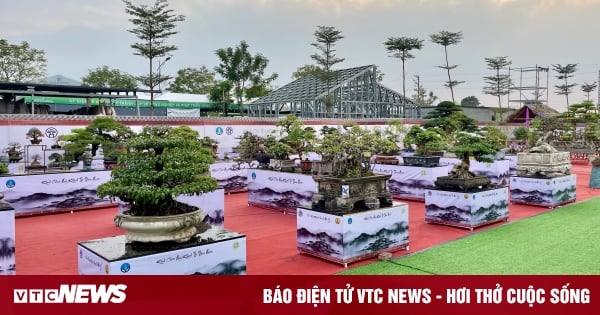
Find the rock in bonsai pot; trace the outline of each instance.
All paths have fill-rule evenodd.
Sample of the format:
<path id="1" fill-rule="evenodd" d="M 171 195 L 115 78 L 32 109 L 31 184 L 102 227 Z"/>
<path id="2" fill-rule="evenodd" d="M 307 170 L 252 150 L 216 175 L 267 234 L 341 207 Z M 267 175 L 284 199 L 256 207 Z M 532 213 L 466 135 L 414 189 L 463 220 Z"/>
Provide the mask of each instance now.
<path id="1" fill-rule="evenodd" d="M 127 241 L 133 243 L 185 242 L 196 235 L 204 217 L 203 212 L 198 208 L 176 201 L 178 195 L 196 195 L 217 190 L 217 181 L 208 174 L 210 164 L 214 162 L 212 152 L 203 147 L 196 132 L 185 126 L 174 128 L 166 126 L 145 126 L 139 134 L 133 136 L 127 143 L 127 152 L 121 156 L 122 167 L 112 169 L 112 177 L 110 181 L 99 186 L 97 192 L 99 197 L 115 197 L 130 205 L 130 209 L 116 216 L 114 221 L 117 226 L 128 230 Z"/>

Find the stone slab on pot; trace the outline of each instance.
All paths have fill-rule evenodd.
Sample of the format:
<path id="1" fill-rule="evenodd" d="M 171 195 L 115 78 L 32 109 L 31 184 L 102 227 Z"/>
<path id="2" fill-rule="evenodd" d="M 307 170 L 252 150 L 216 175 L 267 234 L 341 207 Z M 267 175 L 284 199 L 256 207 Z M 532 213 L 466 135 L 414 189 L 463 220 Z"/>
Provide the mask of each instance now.
<path id="1" fill-rule="evenodd" d="M 574 202 L 576 199 L 576 175 L 565 175 L 565 176 L 550 178 L 523 177 L 513 176 L 510 181 L 510 202 L 517 203 L 553 208 L 563 204 Z"/>
<path id="2" fill-rule="evenodd" d="M 550 153 L 517 153 L 517 163 L 516 172 L 517 176 L 526 177 L 531 177 L 535 176 L 542 177 L 557 177 L 571 174 L 571 167 L 570 152 L 552 152 Z"/>
<path id="3" fill-rule="evenodd" d="M 203 275 L 237 275 L 246 274 L 246 236 L 240 233 L 215 227 L 213 227 L 197 235 L 189 242 L 173 245 L 170 249 L 140 250 L 133 249 L 127 242 L 124 235 L 110 237 L 79 242 L 77 246 L 78 264 L 78 274 L 83 275 L 190 275 L 198 274 Z"/>
<path id="4" fill-rule="evenodd" d="M 306 254 L 347 266 L 346 264 L 378 256 L 382 252 L 392 252 L 409 249 L 408 204 L 396 202 L 392 206 L 349 214 L 337 215 L 302 207 L 297 209 L 297 248 L 300 253 Z"/>
<path id="5" fill-rule="evenodd" d="M 508 187 L 500 187 L 471 193 L 451 191 L 447 191 L 436 189 L 427 191 L 425 199 L 425 221 L 428 223 L 433 223 L 468 229 L 472 230 L 477 227 L 503 221 L 508 221 L 509 216 L 508 205 Z"/>

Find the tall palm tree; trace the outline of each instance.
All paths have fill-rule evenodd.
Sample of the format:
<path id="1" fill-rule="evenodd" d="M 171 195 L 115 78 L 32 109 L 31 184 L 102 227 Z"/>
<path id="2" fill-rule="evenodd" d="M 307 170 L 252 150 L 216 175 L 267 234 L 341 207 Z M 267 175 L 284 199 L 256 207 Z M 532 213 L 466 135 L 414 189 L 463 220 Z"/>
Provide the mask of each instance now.
<path id="1" fill-rule="evenodd" d="M 406 100 L 405 77 L 405 60 L 414 58 L 414 55 L 411 54 L 411 50 L 416 49 L 421 49 L 423 46 L 423 41 L 417 38 L 399 37 L 391 37 L 383 44 L 386 46 L 386 50 L 390 53 L 392 53 L 392 57 L 399 58 L 402 62 L 403 93 L 403 118 L 406 118 Z"/>

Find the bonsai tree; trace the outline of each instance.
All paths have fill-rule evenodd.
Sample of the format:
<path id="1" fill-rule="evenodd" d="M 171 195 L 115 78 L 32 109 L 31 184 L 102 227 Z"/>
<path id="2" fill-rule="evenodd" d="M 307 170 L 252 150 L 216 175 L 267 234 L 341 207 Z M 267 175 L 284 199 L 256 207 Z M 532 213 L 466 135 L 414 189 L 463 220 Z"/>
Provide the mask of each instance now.
<path id="1" fill-rule="evenodd" d="M 52 168 L 62 168 L 63 166 L 64 157 L 62 154 L 55 152 L 51 154 L 50 155 L 48 158 L 51 162 L 49 163 L 49 167 Z"/>
<path id="2" fill-rule="evenodd" d="M 175 128 L 166 126 L 145 126 L 139 134 L 133 136 L 127 142 L 127 152 L 121 156 L 122 167 L 113 169 L 111 180 L 99 186 L 97 192 L 99 197 L 117 197 L 122 201 L 130 204 L 131 208 L 127 213 L 132 216 L 163 216 L 195 212 L 197 208 L 176 201 L 177 195 L 199 195 L 217 189 L 217 181 L 208 174 L 209 165 L 214 162 L 211 152 L 202 146 L 197 134 L 185 136 L 181 135 L 181 130 L 189 127 L 183 126 Z"/>
<path id="3" fill-rule="evenodd" d="M 492 162 L 493 160 L 490 156 L 495 154 L 497 152 L 494 148 L 486 139 L 483 135 L 474 133 L 460 132 L 456 136 L 456 142 L 454 146 L 449 149 L 449 151 L 454 153 L 463 161 L 459 164 L 454 166 L 453 170 L 451 172 L 450 176 L 460 178 L 468 178 L 476 176 L 469 171 L 470 167 L 470 161 L 472 157 L 481 162 Z"/>
<path id="4" fill-rule="evenodd" d="M 307 155 L 312 148 L 316 139 L 316 130 L 311 127 L 305 127 L 302 121 L 296 116 L 291 114 L 282 119 L 277 122 L 276 126 L 280 128 L 279 135 L 282 136 L 281 141 L 291 147 L 294 153 L 298 155 L 298 158 L 302 160 L 303 154 L 307 160 Z"/>
<path id="5" fill-rule="evenodd" d="M 213 156 L 216 160 L 217 155 L 218 145 L 218 141 L 208 136 L 206 136 L 200 139 L 201 142 L 203 147 L 208 148 L 213 154 Z"/>
<path id="6" fill-rule="evenodd" d="M 413 125 L 409 130 L 403 140 L 406 147 L 415 147 L 416 155 L 427 155 L 433 151 L 439 151 L 444 149 L 447 142 L 446 139 L 447 136 L 443 130 L 438 128 L 431 128 L 425 129 L 417 125 Z"/>
<path id="7" fill-rule="evenodd" d="M 266 154 L 266 139 L 255 134 L 249 131 L 245 131 L 242 136 L 238 138 L 239 141 L 237 146 L 233 148 L 234 152 L 238 153 L 236 160 L 241 163 L 246 163 L 250 164 L 256 160 L 262 164 L 269 163 L 269 158 L 262 159 L 262 155 L 261 157 L 256 156 L 259 154 L 264 155 Z"/>
<path id="8" fill-rule="evenodd" d="M 0 174 L 8 174 L 9 172 L 8 166 L 3 163 L 0 163 Z"/>
<path id="9" fill-rule="evenodd" d="M 274 158 L 280 160 L 284 160 L 288 159 L 290 153 L 293 153 L 293 149 L 287 144 L 282 141 L 277 141 L 267 148 L 267 153 L 269 153 L 273 154 Z"/>
<path id="10" fill-rule="evenodd" d="M 8 154 L 9 159 L 9 163 L 13 163 L 18 162 L 22 159 L 23 150 L 21 144 L 18 142 L 9 142 L 7 147 L 3 150 L 3 152 Z"/>
<path id="11" fill-rule="evenodd" d="M 81 156 L 88 146 L 91 145 L 91 152 L 94 157 L 101 145 L 105 156 L 112 156 L 111 151 L 116 150 L 120 150 L 123 143 L 133 135 L 133 130 L 110 117 L 106 117 L 100 116 L 91 121 L 89 125 L 84 128 L 78 128 L 72 129 L 72 134 L 65 135 L 63 139 L 67 141 L 66 148 L 76 156 Z"/>
<path id="12" fill-rule="evenodd" d="M 32 144 L 39 144 L 44 136 L 43 132 L 39 129 L 36 127 L 31 127 L 27 132 L 26 134 L 26 138 L 30 140 Z"/>

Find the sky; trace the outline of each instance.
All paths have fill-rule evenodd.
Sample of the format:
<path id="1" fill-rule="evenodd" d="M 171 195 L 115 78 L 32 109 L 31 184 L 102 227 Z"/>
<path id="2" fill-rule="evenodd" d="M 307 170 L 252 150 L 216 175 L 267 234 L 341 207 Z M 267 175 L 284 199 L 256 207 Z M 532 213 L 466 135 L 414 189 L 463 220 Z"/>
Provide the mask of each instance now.
<path id="1" fill-rule="evenodd" d="M 559 111 L 566 110 L 566 96 L 556 95 L 555 85 L 562 84 L 551 65 L 577 64 L 577 69 L 571 81 L 578 84 L 569 97 L 570 104 L 586 100 L 586 95 L 580 89 L 582 83 L 598 82 L 600 67 L 598 29 L 594 26 L 600 12 L 600 0 L 255 0 L 169 0 L 169 8 L 187 18 L 176 27 L 177 32 L 166 43 L 178 46 L 170 61 L 163 63 L 161 74 L 175 75 L 180 68 L 205 66 L 211 70 L 219 63 L 214 50 L 237 46 L 242 40 L 246 41 L 252 54 L 260 53 L 270 60 L 265 74 L 277 73 L 279 77 L 274 84 L 280 87 L 292 81 L 291 75 L 299 66 L 315 63 L 309 56 L 316 52 L 314 33 L 318 26 L 334 26 L 344 37 L 334 46 L 336 56 L 346 60 L 334 66 L 334 70 L 374 64 L 384 74 L 383 85 L 402 94 L 402 63 L 387 52 L 383 43 L 390 37 L 407 37 L 423 39 L 423 49 L 411 51 L 415 58 L 405 61 L 407 97 L 413 94 L 415 76 L 419 76 L 420 84 L 443 100 L 451 100 L 450 90 L 443 85 L 447 78 L 445 70 L 438 67 L 445 64 L 444 47 L 430 41 L 430 35 L 442 31 L 463 32 L 463 40 L 456 45 L 448 46 L 448 60 L 451 65 L 458 65 L 451 73 L 453 80 L 466 81 L 453 89 L 457 103 L 464 97 L 475 96 L 486 106 L 498 106 L 497 98 L 482 93 L 485 82 L 483 77 L 495 74 L 486 65 L 485 58 L 505 56 L 512 62 L 510 74 L 517 86 L 535 86 L 535 72 L 522 72 L 518 70 L 539 67 L 550 67 L 550 73 L 540 73 L 540 86 L 548 89 L 548 104 Z M 43 50 L 48 61 L 47 76 L 60 74 L 78 81 L 91 70 L 104 65 L 135 75 L 148 74 L 148 60 L 136 55 L 130 45 L 139 40 L 127 30 L 133 28 L 121 0 L 1 0 L 0 5 L 0 37 L 13 44 L 25 41 L 35 48 Z M 508 100 L 533 99 L 531 91 L 525 91 L 521 97 L 515 92 L 502 99 L 502 107 L 519 107 L 521 103 Z M 154 0 L 132 0 L 134 4 L 154 5 Z M 598 90 L 591 94 L 591 100 L 598 102 Z"/>

